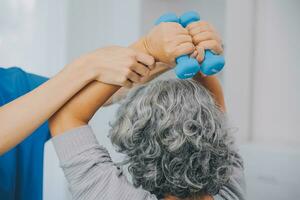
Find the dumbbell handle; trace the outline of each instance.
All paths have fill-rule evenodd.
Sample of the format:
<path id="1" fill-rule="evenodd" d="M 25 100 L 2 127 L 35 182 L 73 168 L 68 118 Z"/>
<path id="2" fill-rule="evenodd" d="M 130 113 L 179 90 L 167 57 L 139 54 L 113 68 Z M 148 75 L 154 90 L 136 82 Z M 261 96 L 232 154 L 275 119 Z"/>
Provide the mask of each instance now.
<path id="1" fill-rule="evenodd" d="M 200 70 L 200 66 L 197 60 L 193 58 L 191 58 L 187 55 L 183 55 L 176 58 L 176 63 L 175 72 L 178 78 L 183 79 L 190 78 L 194 76 Z M 179 18 L 173 13 L 168 13 L 164 15 L 163 15 L 157 20 L 155 24 L 158 24 L 164 22 L 173 22 L 180 23 Z"/>
<path id="2" fill-rule="evenodd" d="M 205 58 L 200 67 L 201 72 L 206 75 L 212 75 L 217 73 L 220 71 L 221 71 L 225 64 L 225 60 L 223 56 L 217 55 L 216 55 L 212 52 L 210 50 L 206 50 L 205 53 Z M 189 24 L 200 20 L 200 17 L 198 13 L 193 11 L 191 11 L 184 13 L 180 18 L 180 22 L 183 27 L 185 27 L 189 25 Z"/>

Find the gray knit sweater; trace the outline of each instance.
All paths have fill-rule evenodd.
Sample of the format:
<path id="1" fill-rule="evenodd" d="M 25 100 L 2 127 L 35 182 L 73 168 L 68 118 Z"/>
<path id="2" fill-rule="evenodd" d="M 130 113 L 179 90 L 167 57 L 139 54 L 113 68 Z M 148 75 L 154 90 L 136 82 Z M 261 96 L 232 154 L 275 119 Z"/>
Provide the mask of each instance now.
<path id="1" fill-rule="evenodd" d="M 89 126 L 84 126 L 71 130 L 64 134 L 53 138 L 52 140 L 59 158 L 61 166 L 68 181 L 70 190 L 74 199 L 77 200 L 158 200 L 155 196 L 146 191 L 141 188 L 135 188 L 126 178 L 122 172 L 123 171 L 113 163 L 107 150 L 99 144 L 92 130 Z M 215 200 L 245 200 L 245 186 L 242 166 L 238 166 L 234 169 L 234 173 L 228 184 L 222 188 L 218 195 L 214 196 Z"/>

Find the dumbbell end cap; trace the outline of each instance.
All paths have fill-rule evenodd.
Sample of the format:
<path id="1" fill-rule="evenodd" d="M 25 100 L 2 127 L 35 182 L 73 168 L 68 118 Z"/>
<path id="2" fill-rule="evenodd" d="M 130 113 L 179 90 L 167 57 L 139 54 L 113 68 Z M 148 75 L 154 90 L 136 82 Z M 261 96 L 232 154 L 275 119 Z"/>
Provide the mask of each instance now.
<path id="1" fill-rule="evenodd" d="M 180 20 L 180 24 L 184 27 L 188 26 L 190 23 L 195 22 L 200 20 L 200 14 L 199 16 L 198 12 L 194 11 L 188 11 L 181 15 Z"/>
<path id="2" fill-rule="evenodd" d="M 203 63 L 202 63 L 200 67 L 200 71 L 204 74 L 209 76 L 212 75 L 213 75 L 221 71 L 223 68 L 225 64 L 225 61 L 223 56 L 215 56 L 214 59 L 205 59 Z"/>
<path id="3" fill-rule="evenodd" d="M 169 12 L 170 13 L 166 13 L 156 20 L 155 25 L 157 25 L 163 22 L 174 22 L 179 23 L 179 19 L 175 13 Z"/>
<path id="4" fill-rule="evenodd" d="M 191 78 L 197 74 L 200 70 L 200 66 L 197 60 L 192 58 L 191 58 L 188 57 L 183 60 L 185 61 L 177 62 L 177 64 L 175 68 L 175 72 L 178 78 L 183 79 Z M 176 60 L 178 61 L 178 59 Z"/>

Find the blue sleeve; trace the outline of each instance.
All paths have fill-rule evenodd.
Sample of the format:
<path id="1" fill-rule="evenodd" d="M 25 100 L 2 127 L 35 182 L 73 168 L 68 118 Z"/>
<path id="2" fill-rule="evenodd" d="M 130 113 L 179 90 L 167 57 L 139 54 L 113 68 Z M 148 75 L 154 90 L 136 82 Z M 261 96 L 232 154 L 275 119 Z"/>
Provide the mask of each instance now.
<path id="1" fill-rule="evenodd" d="M 29 200 L 33 199 L 38 200 L 42 200 L 43 174 L 44 144 L 50 137 L 49 129 L 46 121 L 28 137 L 22 142 L 5 154 L 0 157 L 0 199 L 11 200 Z M 45 82 L 47 78 L 26 72 L 17 67 L 5 68 L 0 68 L 0 106 L 10 102 L 27 93 L 34 89 Z"/>
<path id="2" fill-rule="evenodd" d="M 6 104 L 7 103 L 29 92 L 48 80 L 47 78 L 40 76 L 34 74 L 28 73 L 17 67 L 13 67 L 5 69 L 0 67 L 0 105 Z"/>

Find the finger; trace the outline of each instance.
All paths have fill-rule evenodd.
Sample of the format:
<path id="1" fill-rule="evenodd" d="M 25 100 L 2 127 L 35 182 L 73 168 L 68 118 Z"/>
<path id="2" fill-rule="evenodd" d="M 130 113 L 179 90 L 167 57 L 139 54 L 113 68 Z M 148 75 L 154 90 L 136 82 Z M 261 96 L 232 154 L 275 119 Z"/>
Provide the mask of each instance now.
<path id="1" fill-rule="evenodd" d="M 188 34 L 188 30 L 187 30 L 180 25 L 179 23 L 175 22 L 163 22 L 158 25 L 159 26 L 165 26 L 166 29 L 170 31 L 175 32 L 179 34 Z"/>
<path id="2" fill-rule="evenodd" d="M 186 27 L 189 32 L 192 33 L 190 32 L 194 29 L 202 31 L 206 31 L 211 29 L 211 27 L 209 23 L 205 21 L 196 21 L 198 22 L 194 22 L 190 24 Z"/>
<path id="3" fill-rule="evenodd" d="M 199 46 L 198 48 L 197 46 L 197 51 L 198 53 L 196 58 L 199 63 L 202 63 L 204 59 L 205 55 L 205 51 L 203 47 Z"/>
<path id="4" fill-rule="evenodd" d="M 131 69 L 135 72 L 139 74 L 141 76 L 147 76 L 149 74 L 150 70 L 148 67 L 138 62 L 132 66 Z"/>
<path id="5" fill-rule="evenodd" d="M 180 34 L 182 35 L 177 35 L 174 40 L 174 45 L 176 45 L 176 46 L 181 44 L 184 43 L 188 42 L 192 43 L 192 37 L 188 34 L 184 34 L 186 35 Z"/>
<path id="6" fill-rule="evenodd" d="M 155 61 L 153 57 L 147 54 L 141 52 L 137 52 L 136 56 L 136 60 L 141 63 L 147 66 L 151 69 L 153 69 Z"/>
<path id="7" fill-rule="evenodd" d="M 128 80 L 129 80 L 134 83 L 139 83 L 141 79 L 141 77 L 136 73 L 132 71 L 129 71 L 127 75 Z"/>
<path id="8" fill-rule="evenodd" d="M 196 27 L 192 29 L 189 31 L 189 34 L 193 36 L 200 33 L 205 32 L 214 32 L 214 31 L 210 29 L 212 28 L 207 27 Z"/>
<path id="9" fill-rule="evenodd" d="M 217 54 L 221 54 L 223 53 L 223 49 L 221 44 L 218 42 L 214 40 L 208 40 L 201 42 L 196 46 L 204 48 L 206 50 L 211 50 L 215 53 Z"/>
<path id="10" fill-rule="evenodd" d="M 204 32 L 199 33 L 195 35 L 194 35 L 192 39 L 193 39 L 193 43 L 197 45 L 198 44 L 203 41 L 210 40 L 215 40 L 220 43 L 221 43 L 221 41 L 219 37 L 215 34 L 213 32 L 206 31 Z"/>
<path id="11" fill-rule="evenodd" d="M 124 82 L 123 86 L 126 88 L 130 88 L 134 85 L 133 84 L 130 80 L 128 80 Z"/>
<path id="12" fill-rule="evenodd" d="M 190 56 L 190 57 L 195 58 L 197 57 L 198 53 L 198 51 L 196 49 Z"/>
<path id="13" fill-rule="evenodd" d="M 175 51 L 174 53 L 175 57 L 178 57 L 182 55 L 188 55 L 193 53 L 195 49 L 195 45 L 194 47 L 193 43 L 187 42 L 189 43 L 185 43 L 178 45 L 180 46 L 177 46 Z"/>
<path id="14" fill-rule="evenodd" d="M 178 23 L 176 21 L 175 23 L 173 22 L 171 23 L 174 23 L 174 27 L 176 28 L 175 31 L 176 29 L 176 33 L 181 34 L 189 34 L 188 30 Z"/>

